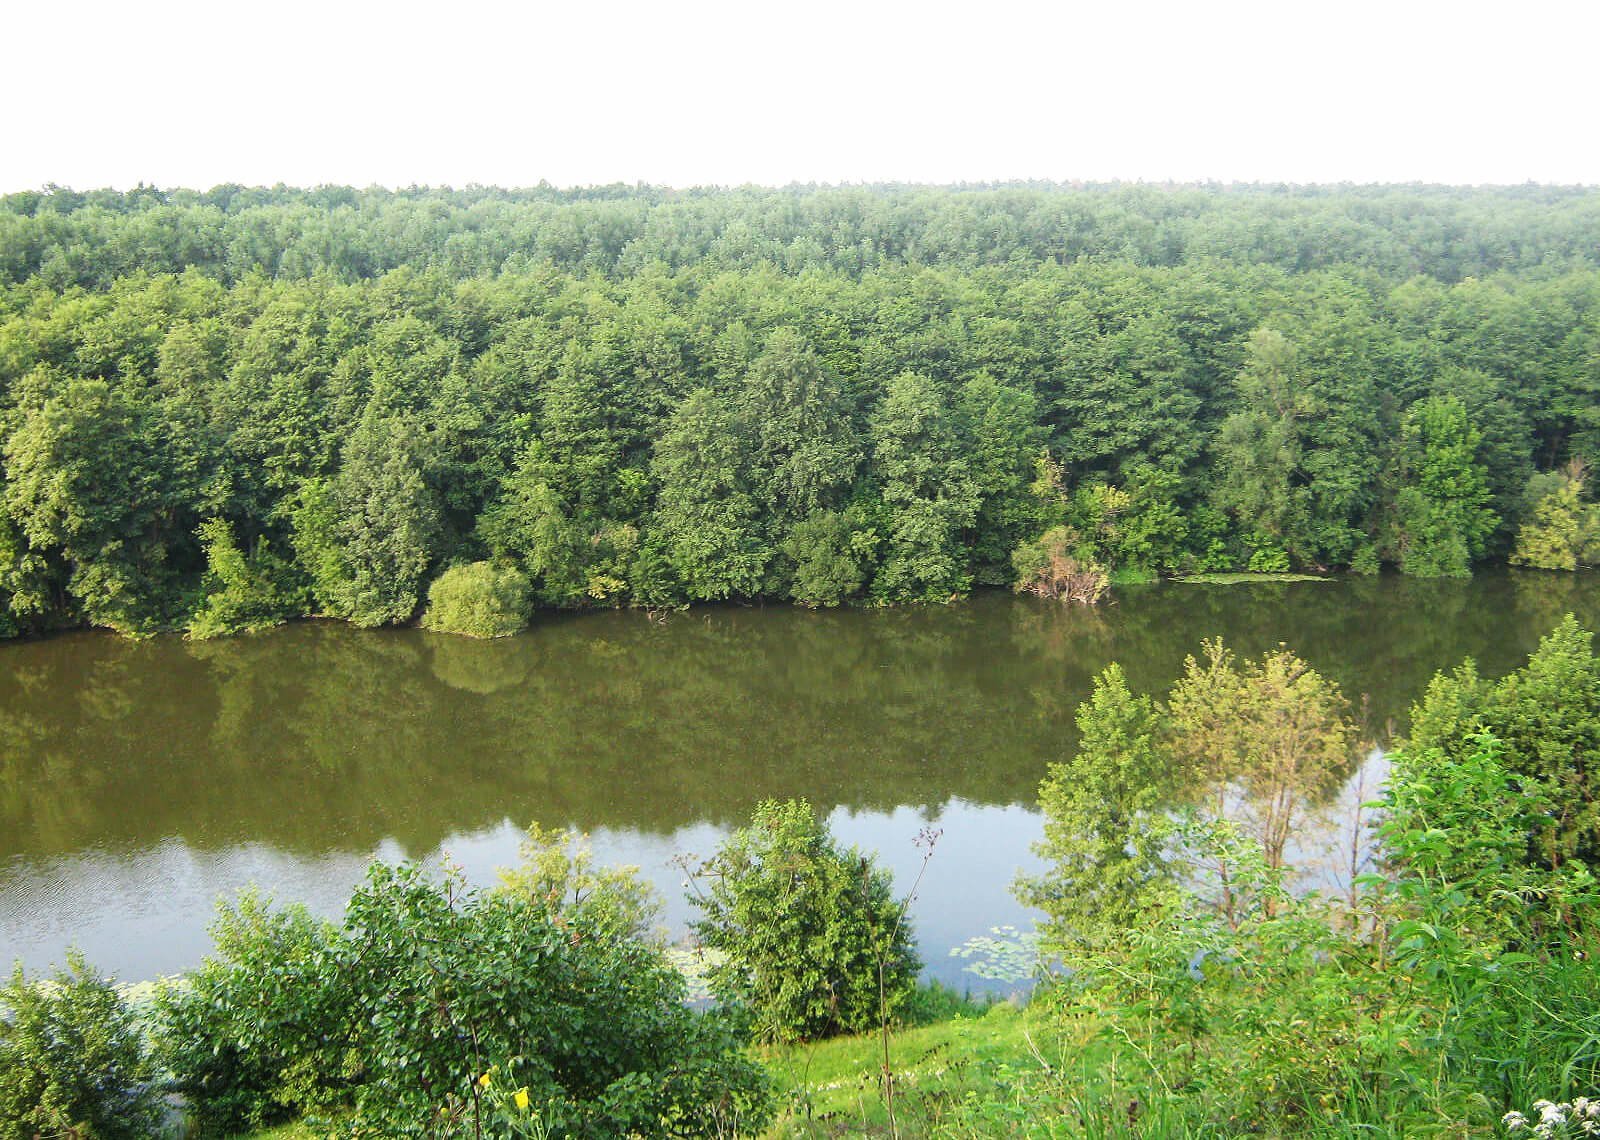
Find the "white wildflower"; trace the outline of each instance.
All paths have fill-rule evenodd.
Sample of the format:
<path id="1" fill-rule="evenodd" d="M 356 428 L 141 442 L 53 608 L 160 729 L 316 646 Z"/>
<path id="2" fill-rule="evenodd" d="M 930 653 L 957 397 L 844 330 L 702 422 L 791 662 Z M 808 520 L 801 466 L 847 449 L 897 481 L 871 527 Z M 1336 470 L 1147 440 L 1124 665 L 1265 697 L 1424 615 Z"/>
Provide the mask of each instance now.
<path id="1" fill-rule="evenodd" d="M 1539 1140 L 1559 1140 L 1580 1135 L 1587 1136 L 1600 1136 L 1600 1098 L 1580 1097 L 1571 1102 L 1536 1101 L 1532 1107 L 1537 1119 L 1536 1124 L 1516 1109 L 1506 1113 L 1502 1118 L 1502 1124 L 1509 1133 L 1515 1135 L 1529 1130 Z"/>

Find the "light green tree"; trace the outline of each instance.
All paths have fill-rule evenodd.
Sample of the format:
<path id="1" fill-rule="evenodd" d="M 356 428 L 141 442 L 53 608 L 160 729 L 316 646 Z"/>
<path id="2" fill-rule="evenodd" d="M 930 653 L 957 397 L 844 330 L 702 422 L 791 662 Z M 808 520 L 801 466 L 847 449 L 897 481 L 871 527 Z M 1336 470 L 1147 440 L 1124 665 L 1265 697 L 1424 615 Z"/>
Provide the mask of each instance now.
<path id="1" fill-rule="evenodd" d="M 1587 464 L 1575 457 L 1559 472 L 1551 476 L 1536 477 L 1543 484 L 1555 483 L 1536 497 L 1530 517 L 1519 530 L 1515 549 L 1510 559 L 1511 563 L 1542 569 L 1574 571 L 1578 566 L 1600 564 L 1600 506 L 1583 501 L 1588 473 Z"/>
<path id="2" fill-rule="evenodd" d="M 1175 800 L 1168 757 L 1163 746 L 1163 715 L 1149 696 L 1131 694 L 1121 667 L 1112 663 L 1095 680 L 1093 693 L 1075 710 L 1080 742 L 1071 760 L 1052 764 L 1038 794 L 1045 836 L 1034 848 L 1050 865 L 1044 873 L 1019 880 L 1015 891 L 1020 900 L 1045 912 L 1044 934 L 1050 947 L 1068 954 L 1138 922 L 1170 898 L 1176 884 L 1168 847 L 1174 830 L 1167 812 Z"/>

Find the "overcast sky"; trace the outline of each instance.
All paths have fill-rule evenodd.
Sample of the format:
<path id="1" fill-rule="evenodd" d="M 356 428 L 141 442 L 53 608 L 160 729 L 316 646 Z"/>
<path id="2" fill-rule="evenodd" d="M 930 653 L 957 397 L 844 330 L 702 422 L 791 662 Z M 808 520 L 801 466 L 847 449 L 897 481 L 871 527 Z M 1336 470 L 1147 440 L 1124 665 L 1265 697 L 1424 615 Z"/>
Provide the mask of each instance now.
<path id="1" fill-rule="evenodd" d="M 574 185 L 620 181 L 669 184 L 1077 179 L 1600 183 L 1600 3 L 1319 0 L 1057 3 L 715 0 L 525 3 L 286 0 L 248 4 L 214 0 L 10 4 L 0 25 L 9 46 L 0 79 L 7 109 L 0 141 L 0 192 L 58 183 L 79 188 L 273 183 Z"/>

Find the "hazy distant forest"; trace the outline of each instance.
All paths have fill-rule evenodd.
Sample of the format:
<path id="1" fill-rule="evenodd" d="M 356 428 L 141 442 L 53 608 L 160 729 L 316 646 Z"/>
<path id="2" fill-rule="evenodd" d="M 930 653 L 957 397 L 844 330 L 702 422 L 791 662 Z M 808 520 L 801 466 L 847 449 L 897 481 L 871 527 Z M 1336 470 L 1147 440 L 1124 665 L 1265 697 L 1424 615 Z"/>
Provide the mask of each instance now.
<path id="1" fill-rule="evenodd" d="M 811 605 L 940 601 L 1063 562 L 1124 578 L 1180 571 L 1347 568 L 1458 576 L 1483 559 L 1568 570 L 1600 556 L 1600 516 L 1588 499 L 1587 462 L 1600 457 L 1600 190 L 1090 186 L 1033 185 L 965 188 L 294 190 L 31 192 L 0 197 L 0 623 L 10 635 L 77 625 L 214 635 L 316 613 L 376 626 L 437 612 L 439 626 L 509 631 L 534 607 L 665 606 L 706 599 L 788 599 Z"/>

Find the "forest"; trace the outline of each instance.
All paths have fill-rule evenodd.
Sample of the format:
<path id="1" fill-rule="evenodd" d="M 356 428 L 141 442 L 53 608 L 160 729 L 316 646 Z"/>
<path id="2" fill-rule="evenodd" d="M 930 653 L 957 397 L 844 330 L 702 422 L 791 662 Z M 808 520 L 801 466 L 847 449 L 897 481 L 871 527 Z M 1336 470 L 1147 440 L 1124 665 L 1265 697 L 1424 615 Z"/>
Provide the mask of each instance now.
<path id="1" fill-rule="evenodd" d="M 484 636 L 516 631 L 536 608 L 665 607 L 707 600 L 789 600 L 809 606 L 945 601 L 986 585 L 1060 591 L 1075 571 L 1105 584 L 1175 573 L 1344 569 L 1458 577 L 1486 559 L 1566 571 L 1600 559 L 1600 513 L 1589 498 L 1588 469 L 1600 446 L 1600 191 L 1552 188 L 1026 185 L 683 190 L 617 186 L 579 190 L 259 188 L 16 193 L 0 201 L 0 626 L 8 636 L 82 626 L 207 637 L 318 615 L 370 626 L 411 622 Z"/>

